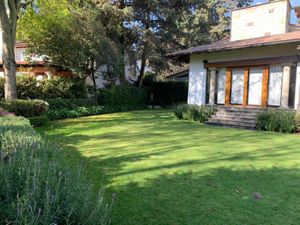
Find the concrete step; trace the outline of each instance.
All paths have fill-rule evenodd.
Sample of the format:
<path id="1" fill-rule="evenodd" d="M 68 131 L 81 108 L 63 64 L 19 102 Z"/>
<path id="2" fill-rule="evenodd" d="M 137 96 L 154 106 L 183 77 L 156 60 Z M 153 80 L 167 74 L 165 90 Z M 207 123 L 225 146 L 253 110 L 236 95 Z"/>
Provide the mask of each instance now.
<path id="1" fill-rule="evenodd" d="M 208 119 L 210 120 L 207 121 L 214 121 L 223 122 L 221 121 L 227 122 L 225 121 L 239 122 L 243 123 L 243 122 L 252 124 L 256 124 L 256 118 L 243 118 L 230 116 L 224 117 L 214 116 Z"/>
<path id="2" fill-rule="evenodd" d="M 206 125 L 213 126 L 219 126 L 223 127 L 236 128 L 245 129 L 254 130 L 256 129 L 255 125 L 253 128 L 253 126 L 243 125 L 238 124 L 224 123 L 208 122 L 206 122 Z"/>
<path id="3" fill-rule="evenodd" d="M 215 123 L 232 124 L 244 126 L 247 126 L 256 127 L 256 122 L 248 121 L 238 120 L 240 119 L 233 120 L 227 119 L 229 120 L 223 119 L 215 118 L 211 118 L 207 121 L 210 122 Z"/>

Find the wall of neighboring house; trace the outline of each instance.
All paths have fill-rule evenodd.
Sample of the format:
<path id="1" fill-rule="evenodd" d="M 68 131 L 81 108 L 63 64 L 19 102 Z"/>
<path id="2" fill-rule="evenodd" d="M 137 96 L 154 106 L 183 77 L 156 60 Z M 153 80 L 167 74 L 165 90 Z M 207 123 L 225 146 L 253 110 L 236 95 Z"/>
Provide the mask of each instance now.
<path id="1" fill-rule="evenodd" d="M 281 0 L 270 3 L 253 6 L 247 8 L 234 10 L 232 13 L 231 30 L 231 41 L 247 39 L 253 38 L 273 35 L 285 33 L 289 31 L 289 21 L 290 17 L 291 7 L 288 0 Z"/>

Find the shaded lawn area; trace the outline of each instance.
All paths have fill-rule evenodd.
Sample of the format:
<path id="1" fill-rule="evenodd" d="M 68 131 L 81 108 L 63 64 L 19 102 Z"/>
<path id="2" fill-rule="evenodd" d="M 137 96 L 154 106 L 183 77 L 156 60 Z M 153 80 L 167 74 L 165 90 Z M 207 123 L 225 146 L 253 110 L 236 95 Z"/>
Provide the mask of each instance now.
<path id="1" fill-rule="evenodd" d="M 108 199 L 113 192 L 117 193 L 117 199 L 113 206 L 112 219 L 112 225 L 252 225 L 282 225 L 299 224 L 300 218 L 300 136 L 204 126 L 196 122 L 179 121 L 169 111 L 148 111 L 121 113 L 66 120 L 55 122 L 38 130 L 46 134 L 48 138 L 64 146 L 67 163 L 83 161 L 87 168 L 89 177 L 98 185 L 103 175 Z"/>

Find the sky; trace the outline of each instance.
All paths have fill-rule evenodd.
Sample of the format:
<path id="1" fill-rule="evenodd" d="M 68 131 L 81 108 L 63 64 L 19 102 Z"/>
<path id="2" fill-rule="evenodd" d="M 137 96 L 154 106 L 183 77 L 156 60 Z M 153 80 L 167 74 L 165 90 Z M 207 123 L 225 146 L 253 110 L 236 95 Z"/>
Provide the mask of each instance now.
<path id="1" fill-rule="evenodd" d="M 300 6 L 300 4 L 299 0 L 290 0 L 290 1 L 292 5 L 292 7 L 297 6 L 297 5 Z M 291 18 L 291 23 L 294 24 L 296 23 L 296 17 L 294 13 L 292 13 Z M 254 3 L 253 4 L 263 3 L 269 1 L 267 0 L 254 0 Z"/>

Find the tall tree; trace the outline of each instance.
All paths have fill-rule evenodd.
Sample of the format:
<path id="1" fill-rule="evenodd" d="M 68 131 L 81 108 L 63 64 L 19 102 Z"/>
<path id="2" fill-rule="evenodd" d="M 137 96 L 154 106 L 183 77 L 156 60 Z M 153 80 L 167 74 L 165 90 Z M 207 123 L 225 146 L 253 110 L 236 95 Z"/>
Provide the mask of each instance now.
<path id="1" fill-rule="evenodd" d="M 114 9 L 113 5 L 109 4 L 105 1 L 100 1 L 76 0 L 72 1 L 66 0 L 37 0 L 36 10 L 27 11 L 20 22 L 20 35 L 29 45 L 29 52 L 36 55 L 44 56 L 45 60 L 49 63 L 73 70 L 83 78 L 87 76 L 91 78 L 94 84 L 94 88 L 96 88 L 95 72 L 101 67 L 103 73 L 111 79 L 115 74 L 121 61 L 119 51 L 118 36 L 116 31 L 119 19 L 124 13 Z"/>
<path id="2" fill-rule="evenodd" d="M 229 27 L 230 11 L 233 7 L 240 7 L 248 4 L 253 0 L 165 0 L 161 1 L 155 0 L 119 0 L 119 7 L 129 7 L 132 11 L 132 16 L 129 21 L 124 21 L 124 27 L 127 32 L 126 38 L 128 51 L 133 59 L 130 61 L 140 61 L 140 67 L 138 85 L 142 86 L 146 65 L 150 66 L 156 73 L 168 68 L 167 59 L 163 56 L 168 52 L 210 42 L 214 40 L 222 38 L 226 33 Z"/>
<path id="3" fill-rule="evenodd" d="M 14 46 L 16 38 L 17 21 L 18 17 L 18 13 L 20 6 L 20 0 L 0 0 L 0 21 L 2 32 L 3 43 L 2 52 L 2 57 L 5 79 L 5 99 L 12 99 L 17 98 L 16 83 L 16 66 L 14 50 Z"/>

